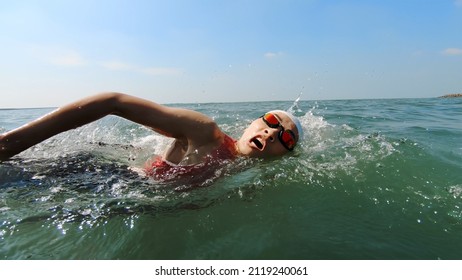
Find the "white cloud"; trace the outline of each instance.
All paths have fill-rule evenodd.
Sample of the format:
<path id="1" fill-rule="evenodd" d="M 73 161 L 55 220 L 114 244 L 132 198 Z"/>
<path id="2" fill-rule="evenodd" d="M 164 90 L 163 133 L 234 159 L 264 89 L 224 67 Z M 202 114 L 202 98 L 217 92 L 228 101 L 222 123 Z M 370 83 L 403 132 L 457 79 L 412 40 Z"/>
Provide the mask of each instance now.
<path id="1" fill-rule="evenodd" d="M 462 49 L 458 48 L 448 48 L 444 50 L 443 49 L 442 54 L 447 55 L 462 55 Z"/>
<path id="2" fill-rule="evenodd" d="M 278 53 L 272 52 L 266 52 L 264 55 L 264 57 L 270 59 L 280 56 L 284 55 L 283 54 L 282 52 L 276 52 Z"/>
<path id="3" fill-rule="evenodd" d="M 101 67 L 110 71 L 128 71 L 145 75 L 157 76 L 174 75 L 178 75 L 182 73 L 183 69 L 171 67 L 148 67 L 127 63 L 116 59 L 105 61 L 93 61 L 85 59 L 81 53 L 75 50 L 59 46 L 45 45 L 29 45 L 27 50 L 33 58 L 49 64 L 66 67 L 88 66 Z"/>
<path id="4" fill-rule="evenodd" d="M 25 49 L 32 59 L 41 61 L 50 64 L 54 65 L 70 67 L 81 66 L 88 64 L 88 63 L 84 58 L 79 52 L 72 49 L 64 48 L 59 46 L 45 45 L 28 45 Z"/>
<path id="5" fill-rule="evenodd" d="M 83 57 L 78 53 L 74 51 L 67 51 L 50 57 L 49 60 L 52 64 L 63 66 L 81 66 L 87 64 L 87 63 Z"/>
<path id="6" fill-rule="evenodd" d="M 462 7 L 462 0 L 455 0 L 454 3 L 456 6 L 461 7 Z"/>

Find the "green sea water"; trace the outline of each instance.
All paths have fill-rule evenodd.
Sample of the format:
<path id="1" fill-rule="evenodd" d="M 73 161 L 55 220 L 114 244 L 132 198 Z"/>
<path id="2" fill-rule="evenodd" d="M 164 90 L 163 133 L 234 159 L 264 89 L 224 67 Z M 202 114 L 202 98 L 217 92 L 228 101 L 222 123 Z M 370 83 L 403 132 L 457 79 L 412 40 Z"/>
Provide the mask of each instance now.
<path id="1" fill-rule="evenodd" d="M 226 133 L 237 139 L 251 121 L 270 109 L 290 109 L 300 118 L 305 131 L 306 138 L 290 156 L 270 161 L 239 159 L 224 168 L 204 187 L 177 193 L 178 182 L 157 182 L 140 174 L 138 170 L 153 154 L 161 154 L 170 141 L 141 126 L 116 117 L 108 117 L 78 129 L 61 134 L 22 153 L 9 161 L 0 163 L 0 259 L 462 259 L 462 99 L 435 99 L 403 99 L 236 103 L 187 104 L 175 105 L 200 111 L 214 118 Z M 0 133 L 15 128 L 51 110 L 47 109 L 20 109 L 16 110 L 0 110 Z"/>

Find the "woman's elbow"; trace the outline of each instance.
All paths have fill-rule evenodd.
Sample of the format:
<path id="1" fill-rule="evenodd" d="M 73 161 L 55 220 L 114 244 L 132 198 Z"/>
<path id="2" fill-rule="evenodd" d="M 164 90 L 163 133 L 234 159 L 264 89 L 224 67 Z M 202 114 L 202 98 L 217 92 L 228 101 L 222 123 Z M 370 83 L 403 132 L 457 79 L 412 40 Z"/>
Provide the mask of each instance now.
<path id="1" fill-rule="evenodd" d="M 121 99 L 125 94 L 117 92 L 102 92 L 96 95 L 96 96 L 98 99 L 115 102 Z"/>
<path id="2" fill-rule="evenodd" d="M 96 101 L 102 104 L 106 107 L 105 109 L 109 111 L 109 114 L 116 114 L 118 113 L 120 109 L 120 105 L 123 101 L 123 97 L 127 95 L 122 93 L 116 92 L 101 92 L 103 93 L 96 94 L 94 97 Z"/>

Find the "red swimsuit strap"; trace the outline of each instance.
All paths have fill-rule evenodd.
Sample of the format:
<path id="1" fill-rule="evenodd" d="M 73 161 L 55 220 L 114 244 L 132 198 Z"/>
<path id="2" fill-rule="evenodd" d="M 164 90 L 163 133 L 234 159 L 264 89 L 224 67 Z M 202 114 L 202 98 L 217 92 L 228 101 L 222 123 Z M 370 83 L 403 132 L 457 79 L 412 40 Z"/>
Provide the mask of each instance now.
<path id="1" fill-rule="evenodd" d="M 190 176 L 196 176 L 196 175 L 212 173 L 215 167 L 220 166 L 224 161 L 235 159 L 237 155 L 236 144 L 236 140 L 225 134 L 223 142 L 219 147 L 212 151 L 210 155 L 205 157 L 204 161 L 200 163 L 192 165 L 184 165 L 186 166 L 172 164 L 164 160 L 159 156 L 154 157 L 153 159 L 146 163 L 145 170 L 147 175 L 157 180 L 169 180 L 187 175 Z"/>

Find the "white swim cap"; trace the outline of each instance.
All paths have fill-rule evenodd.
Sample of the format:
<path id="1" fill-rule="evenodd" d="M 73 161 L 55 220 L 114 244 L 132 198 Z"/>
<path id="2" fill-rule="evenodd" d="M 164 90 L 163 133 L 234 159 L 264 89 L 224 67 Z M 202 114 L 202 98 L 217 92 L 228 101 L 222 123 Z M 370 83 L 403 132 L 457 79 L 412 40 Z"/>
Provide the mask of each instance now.
<path id="1" fill-rule="evenodd" d="M 298 141 L 296 142 L 300 142 L 303 139 L 304 135 L 302 126 L 298 118 L 286 111 L 278 110 L 274 110 L 270 112 L 272 112 L 286 114 L 284 115 L 288 116 L 295 125 L 297 129 L 298 133 Z"/>

